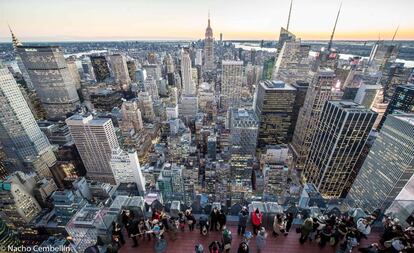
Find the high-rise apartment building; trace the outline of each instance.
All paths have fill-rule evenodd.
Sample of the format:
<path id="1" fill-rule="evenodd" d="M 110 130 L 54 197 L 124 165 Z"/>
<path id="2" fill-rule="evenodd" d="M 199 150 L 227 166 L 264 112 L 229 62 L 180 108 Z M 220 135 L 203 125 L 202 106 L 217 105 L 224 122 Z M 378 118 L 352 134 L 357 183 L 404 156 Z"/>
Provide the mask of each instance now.
<path id="1" fill-rule="evenodd" d="M 319 120 L 314 133 L 302 176 L 306 182 L 314 184 L 323 197 L 334 198 L 345 197 L 351 186 L 357 174 L 354 167 L 363 148 L 377 116 L 376 113 L 358 104 L 351 101 L 342 100 L 340 101 L 327 101 L 322 109 Z"/>
<path id="2" fill-rule="evenodd" d="M 39 176 L 51 177 L 51 173 L 49 169 L 55 164 L 56 158 L 53 152 L 50 144 L 46 137 L 42 132 L 36 122 L 34 117 L 27 104 L 12 74 L 5 68 L 0 68 L 0 141 L 3 145 L 3 149 L 8 159 L 11 164 L 8 166 L 9 170 L 25 170 L 26 167 L 31 167 Z"/>
<path id="3" fill-rule="evenodd" d="M 108 56 L 109 64 L 111 68 L 113 75 L 115 83 L 119 85 L 122 90 L 128 90 L 130 86 L 131 82 L 130 76 L 129 74 L 125 56 L 120 54 L 114 54 Z"/>
<path id="4" fill-rule="evenodd" d="M 309 86 L 303 106 L 300 110 L 292 141 L 292 146 L 297 167 L 302 169 L 308 154 L 313 134 L 319 121 L 320 113 L 326 101 L 331 100 L 338 100 L 343 96 L 339 89 L 334 72 L 330 69 L 324 68 L 325 69 L 320 69 L 314 74 Z"/>
<path id="5" fill-rule="evenodd" d="M 78 95 L 76 89 L 75 83 L 64 57 L 63 52 L 60 47 L 54 46 L 18 46 L 17 51 L 29 75 L 33 86 L 37 93 L 48 118 L 53 119 L 65 119 L 67 114 L 75 111 L 80 104 Z"/>
<path id="6" fill-rule="evenodd" d="M 124 151 L 120 148 L 112 150 L 112 154 L 110 162 L 110 165 L 112 169 L 116 183 L 136 183 L 138 190 L 141 194 L 145 194 L 145 179 L 143 176 L 139 161 L 138 156 L 136 151 Z"/>
<path id="7" fill-rule="evenodd" d="M 230 107 L 238 108 L 240 106 L 241 94 L 243 79 L 243 61 L 222 61 L 222 68 L 221 91 L 221 107 L 227 109 Z"/>
<path id="8" fill-rule="evenodd" d="M 273 81 L 267 80 L 265 81 L 261 81 L 258 86 L 256 95 L 254 109 L 259 119 L 259 128 L 257 146 L 258 150 L 264 152 L 267 145 L 287 144 L 291 140 L 292 136 L 289 136 L 289 131 L 291 127 L 293 117 L 293 110 L 296 94 L 296 88 L 281 81 Z"/>
<path id="9" fill-rule="evenodd" d="M 110 77 L 110 72 L 108 62 L 105 56 L 102 56 L 97 55 L 93 56 L 90 56 L 91 64 L 92 65 L 95 76 L 97 82 L 104 82 L 105 80 L 106 79 Z"/>
<path id="10" fill-rule="evenodd" d="M 109 163 L 112 155 L 112 150 L 117 148 L 119 145 L 113 124 L 111 119 L 98 118 L 94 119 L 92 115 L 86 116 L 76 114 L 67 119 L 66 122 L 69 128 L 75 144 L 84 164 L 89 178 L 95 180 L 114 184 L 115 182 L 113 173 Z"/>
<path id="11" fill-rule="evenodd" d="M 347 199 L 350 205 L 357 206 L 369 211 L 373 211 L 377 209 L 385 210 L 395 199 L 413 175 L 414 171 L 414 113 L 395 113 L 388 115 L 382 128 L 371 149 L 348 194 Z"/>
<path id="12" fill-rule="evenodd" d="M 204 49 L 204 69 L 208 71 L 214 70 L 215 66 L 214 61 L 214 42 L 213 31 L 210 25 L 210 17 L 208 17 L 208 25 L 205 32 Z"/>

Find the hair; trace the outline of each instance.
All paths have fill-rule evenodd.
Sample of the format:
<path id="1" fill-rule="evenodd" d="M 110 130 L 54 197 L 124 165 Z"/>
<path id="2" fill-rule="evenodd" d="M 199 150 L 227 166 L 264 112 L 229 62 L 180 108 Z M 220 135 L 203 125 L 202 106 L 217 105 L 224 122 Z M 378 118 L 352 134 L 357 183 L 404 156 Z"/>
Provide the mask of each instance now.
<path id="1" fill-rule="evenodd" d="M 260 211 L 258 207 L 255 212 L 255 213 L 259 213 Z"/>

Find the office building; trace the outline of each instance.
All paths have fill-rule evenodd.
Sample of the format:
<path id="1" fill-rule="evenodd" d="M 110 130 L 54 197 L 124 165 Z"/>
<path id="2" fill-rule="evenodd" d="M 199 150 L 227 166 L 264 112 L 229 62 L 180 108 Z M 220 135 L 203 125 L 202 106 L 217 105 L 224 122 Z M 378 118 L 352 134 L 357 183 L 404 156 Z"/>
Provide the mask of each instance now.
<path id="1" fill-rule="evenodd" d="M 221 91 L 221 108 L 227 109 L 230 107 L 238 108 L 240 106 L 241 94 L 243 79 L 243 61 L 222 61 L 222 68 Z"/>
<path id="2" fill-rule="evenodd" d="M 138 96 L 139 107 L 141 111 L 141 115 L 143 120 L 148 123 L 154 123 L 156 118 L 153 105 L 153 101 L 151 95 L 147 92 L 140 92 L 139 91 Z"/>
<path id="3" fill-rule="evenodd" d="M 64 57 L 62 49 L 56 46 L 17 46 L 17 51 L 24 64 L 34 88 L 49 119 L 65 119 L 67 114 L 75 111 L 80 104 L 75 83 Z"/>
<path id="4" fill-rule="evenodd" d="M 151 75 L 149 75 L 144 82 L 144 91 L 149 93 L 154 103 L 155 102 L 160 100 L 158 88 L 156 79 Z"/>
<path id="5" fill-rule="evenodd" d="M 302 45 L 300 40 L 292 40 L 294 41 L 287 40 L 284 44 L 281 50 L 278 54 L 275 64 L 272 76 L 272 80 L 281 80 L 288 83 L 293 83 L 299 80 L 305 80 L 309 77 L 310 65 L 309 59 L 310 45 Z"/>
<path id="6" fill-rule="evenodd" d="M 206 71 L 210 71 L 214 70 L 215 66 L 214 59 L 215 59 L 214 52 L 214 42 L 213 31 L 210 25 L 210 17 L 208 17 L 208 25 L 205 32 L 204 47 L 204 68 Z"/>
<path id="7" fill-rule="evenodd" d="M 78 68 L 76 64 L 76 58 L 72 56 L 71 56 L 67 58 L 66 59 L 67 66 L 69 71 L 72 76 L 73 80 L 74 80 L 76 89 L 79 90 L 81 87 L 81 83 L 80 85 L 81 79 Z"/>
<path id="8" fill-rule="evenodd" d="M 252 109 L 233 108 L 228 112 L 229 116 L 228 118 L 229 122 L 228 123 L 230 131 L 231 137 L 231 153 L 255 155 L 256 151 L 257 135 L 258 137 L 259 120 L 256 114 Z"/>
<path id="9" fill-rule="evenodd" d="M 358 91 L 354 99 L 354 103 L 355 102 L 366 107 L 366 108 L 371 109 L 375 104 L 381 94 L 382 90 L 383 89 L 381 85 L 377 84 L 378 85 L 370 85 L 362 84 L 358 89 Z"/>
<path id="10" fill-rule="evenodd" d="M 153 64 L 149 63 L 151 64 L 145 64 L 143 65 L 143 69 L 146 71 L 147 77 L 151 76 L 155 79 L 153 80 L 159 80 L 161 77 L 161 71 L 160 67 L 156 64 L 155 63 Z"/>
<path id="11" fill-rule="evenodd" d="M 90 56 L 91 64 L 92 65 L 95 76 L 97 82 L 104 82 L 105 80 L 106 79 L 110 77 L 110 71 L 109 67 L 108 62 L 105 56 L 101 56 L 95 55 L 97 56 Z"/>
<path id="12" fill-rule="evenodd" d="M 141 111 L 139 107 L 139 102 L 136 100 L 132 100 L 130 101 L 123 101 L 121 109 L 122 113 L 122 120 L 120 124 L 121 131 L 124 133 L 130 133 L 133 129 L 133 133 L 137 133 L 141 131 L 143 128 L 143 123 L 141 113 Z"/>
<path id="13" fill-rule="evenodd" d="M 0 181 L 0 213 L 7 225 L 13 228 L 18 228 L 23 227 L 28 224 L 40 213 L 41 209 L 40 205 L 31 193 L 35 182 L 33 182 L 31 176 L 25 174 L 21 172 L 18 172 L 11 175 L 9 178 L 4 181 Z"/>
<path id="14" fill-rule="evenodd" d="M 38 126 L 33 115 L 28 106 L 15 80 L 10 72 L 5 68 L 0 68 L 0 142 L 2 143 L 3 149 L 10 163 L 8 167 L 9 172 L 16 170 L 25 170 L 29 168 L 41 176 L 47 177 L 51 177 L 51 173 L 49 169 L 55 164 L 56 158 L 49 142 Z"/>
<path id="15" fill-rule="evenodd" d="M 355 165 L 360 155 L 377 116 L 376 113 L 362 106 L 351 101 L 340 100 L 342 101 L 327 101 L 322 109 L 318 123 L 314 133 L 302 176 L 304 181 L 314 184 L 319 192 L 325 197 L 330 198 L 336 198 L 345 197 L 356 177 Z"/>
<path id="16" fill-rule="evenodd" d="M 359 173 L 348 194 L 347 199 L 350 205 L 358 206 L 368 211 L 373 211 L 377 209 L 385 210 L 396 198 L 407 183 L 414 174 L 414 113 L 395 113 L 389 114 L 364 163 Z"/>
<path id="17" fill-rule="evenodd" d="M 291 140 L 292 136 L 288 134 L 291 127 L 293 116 L 293 109 L 297 90 L 292 86 L 281 81 L 274 81 L 266 80 L 260 82 L 258 86 L 255 101 L 254 109 L 258 117 L 260 122 L 258 135 L 257 148 L 263 152 L 267 145 L 287 144 Z"/>
<path id="18" fill-rule="evenodd" d="M 183 49 L 181 52 L 181 71 L 182 89 L 182 94 L 185 95 L 190 96 L 194 96 L 196 93 L 196 87 L 192 77 L 192 72 L 190 55 L 189 54 L 188 49 Z"/>
<path id="19" fill-rule="evenodd" d="M 125 56 L 120 54 L 113 54 L 115 55 L 110 55 L 108 56 L 108 60 L 114 79 L 115 83 L 119 85 L 122 90 L 129 90 L 131 83 L 130 74 L 129 76 L 128 68 Z"/>
<path id="20" fill-rule="evenodd" d="M 401 85 L 397 87 L 389 103 L 386 111 L 379 126 L 380 128 L 386 119 L 387 115 L 391 114 L 398 110 L 399 111 L 410 113 L 414 112 L 414 84 L 408 84 L 406 85 Z"/>
<path id="21" fill-rule="evenodd" d="M 303 106 L 300 110 L 295 129 L 291 146 L 293 150 L 297 168 L 303 168 L 304 163 L 307 156 L 312 139 L 313 134 L 319 121 L 320 113 L 326 101 L 331 100 L 340 100 L 342 96 L 333 70 L 324 68 L 317 71 L 314 75 L 308 89 Z"/>
<path id="22" fill-rule="evenodd" d="M 120 107 L 122 103 L 122 95 L 120 91 L 113 90 L 107 89 L 98 89 L 89 94 L 90 101 L 93 106 L 93 108 L 99 111 L 108 112 L 112 111 L 114 107 L 120 108 Z"/>
<path id="23" fill-rule="evenodd" d="M 87 172 L 87 177 L 100 182 L 115 183 L 115 180 L 109 163 L 111 158 L 112 150 L 117 148 L 119 145 L 113 124 L 111 119 L 98 118 L 94 119 L 91 115 L 87 116 L 79 115 L 74 115 L 65 120 L 68 126 L 76 146 L 84 164 Z"/>
<path id="24" fill-rule="evenodd" d="M 110 164 L 113 173 L 117 184 L 124 183 L 136 183 L 138 190 L 141 194 L 145 194 L 145 179 L 143 176 L 142 172 L 136 151 L 124 151 L 119 148 L 112 150 L 112 154 Z"/>

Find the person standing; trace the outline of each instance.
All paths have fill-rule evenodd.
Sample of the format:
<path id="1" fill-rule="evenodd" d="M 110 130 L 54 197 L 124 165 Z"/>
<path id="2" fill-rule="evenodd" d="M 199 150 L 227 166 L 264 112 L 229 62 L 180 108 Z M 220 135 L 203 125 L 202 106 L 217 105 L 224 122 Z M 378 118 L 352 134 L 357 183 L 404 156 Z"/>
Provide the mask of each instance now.
<path id="1" fill-rule="evenodd" d="M 310 216 L 309 218 L 305 219 L 304 223 L 301 226 L 301 232 L 300 243 L 303 244 L 309 237 L 313 229 L 314 223 L 313 224 L 313 220 Z"/>
<path id="2" fill-rule="evenodd" d="M 189 230 L 192 231 L 194 230 L 196 222 L 196 220 L 194 216 L 191 211 L 191 210 L 187 209 L 185 214 L 187 221 L 188 227 L 189 225 Z"/>
<path id="3" fill-rule="evenodd" d="M 246 227 L 248 218 L 248 212 L 246 207 L 243 207 L 238 216 L 239 216 L 238 227 L 238 235 L 243 235 L 245 232 Z"/>
<path id="4" fill-rule="evenodd" d="M 276 236 L 283 235 L 281 234 L 287 235 L 286 231 L 285 230 L 285 222 L 282 215 L 281 214 L 277 214 L 274 218 L 273 227 L 273 235 Z"/>
<path id="5" fill-rule="evenodd" d="M 258 207 L 252 214 L 251 220 L 252 220 L 253 232 L 256 236 L 260 228 L 262 223 L 263 214 L 260 211 Z"/>
<path id="6" fill-rule="evenodd" d="M 202 245 L 201 244 L 197 244 L 195 247 L 195 253 L 203 253 L 204 251 L 204 249 Z"/>
<path id="7" fill-rule="evenodd" d="M 294 218 L 293 219 L 293 214 L 290 212 L 288 212 L 286 216 L 286 220 L 285 218 L 286 224 L 286 229 L 285 229 L 288 234 L 290 230 L 291 229 Z"/>
<path id="8" fill-rule="evenodd" d="M 131 238 L 133 241 L 133 246 L 131 247 L 136 247 L 139 245 L 138 242 L 137 238 L 140 234 L 141 233 L 139 225 L 139 222 L 137 218 L 134 218 L 133 220 L 128 223 L 128 228 L 127 226 L 128 233 Z"/>
<path id="9" fill-rule="evenodd" d="M 218 207 L 214 207 L 210 215 L 211 225 L 210 223 L 211 228 L 210 226 L 210 231 L 217 231 L 217 225 L 219 217 L 219 212 L 217 208 Z"/>
<path id="10" fill-rule="evenodd" d="M 256 238 L 257 253 L 261 253 L 265 247 L 266 245 L 266 234 L 265 229 L 266 228 L 262 227 L 259 232 Z"/>
<path id="11" fill-rule="evenodd" d="M 249 253 L 249 247 L 247 243 L 243 241 L 243 242 L 240 243 L 239 246 L 237 253 Z"/>
<path id="12" fill-rule="evenodd" d="M 231 231 L 229 230 L 224 226 L 223 228 L 222 241 L 223 247 L 225 251 L 226 252 L 230 252 L 231 247 L 232 239 Z"/>
<path id="13" fill-rule="evenodd" d="M 227 218 L 224 212 L 222 211 L 224 210 L 220 210 L 218 218 L 218 221 L 220 226 L 220 230 L 223 230 L 226 224 L 226 220 Z"/>

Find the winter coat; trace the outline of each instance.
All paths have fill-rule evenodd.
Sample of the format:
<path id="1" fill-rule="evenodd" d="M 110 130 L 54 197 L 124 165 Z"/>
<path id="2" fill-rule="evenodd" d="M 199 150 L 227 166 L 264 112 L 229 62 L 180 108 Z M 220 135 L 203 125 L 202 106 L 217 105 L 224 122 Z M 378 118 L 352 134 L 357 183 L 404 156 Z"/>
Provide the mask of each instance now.
<path id="1" fill-rule="evenodd" d="M 313 223 L 313 219 L 311 218 L 307 218 L 304 222 L 301 227 L 301 233 L 303 236 L 307 236 L 312 232 L 314 224 Z"/>
<path id="2" fill-rule="evenodd" d="M 256 245 L 258 249 L 263 250 L 266 245 L 266 239 L 264 234 L 260 233 L 259 233 L 256 238 Z"/>
<path id="3" fill-rule="evenodd" d="M 243 212 L 241 211 L 238 216 L 239 216 L 239 218 L 238 225 L 241 226 L 245 227 L 247 224 L 248 217 L 248 213 L 247 212 Z"/>
<path id="4" fill-rule="evenodd" d="M 252 215 L 251 220 L 253 225 L 258 226 L 262 224 L 262 219 L 263 215 L 260 211 L 258 215 L 257 216 L 256 212 L 253 212 Z"/>
<path id="5" fill-rule="evenodd" d="M 279 222 L 277 216 L 275 216 L 274 219 L 273 226 L 273 230 L 276 234 L 281 235 L 282 233 L 282 231 L 280 231 L 285 229 L 285 223 L 282 218 L 281 222 Z"/>

